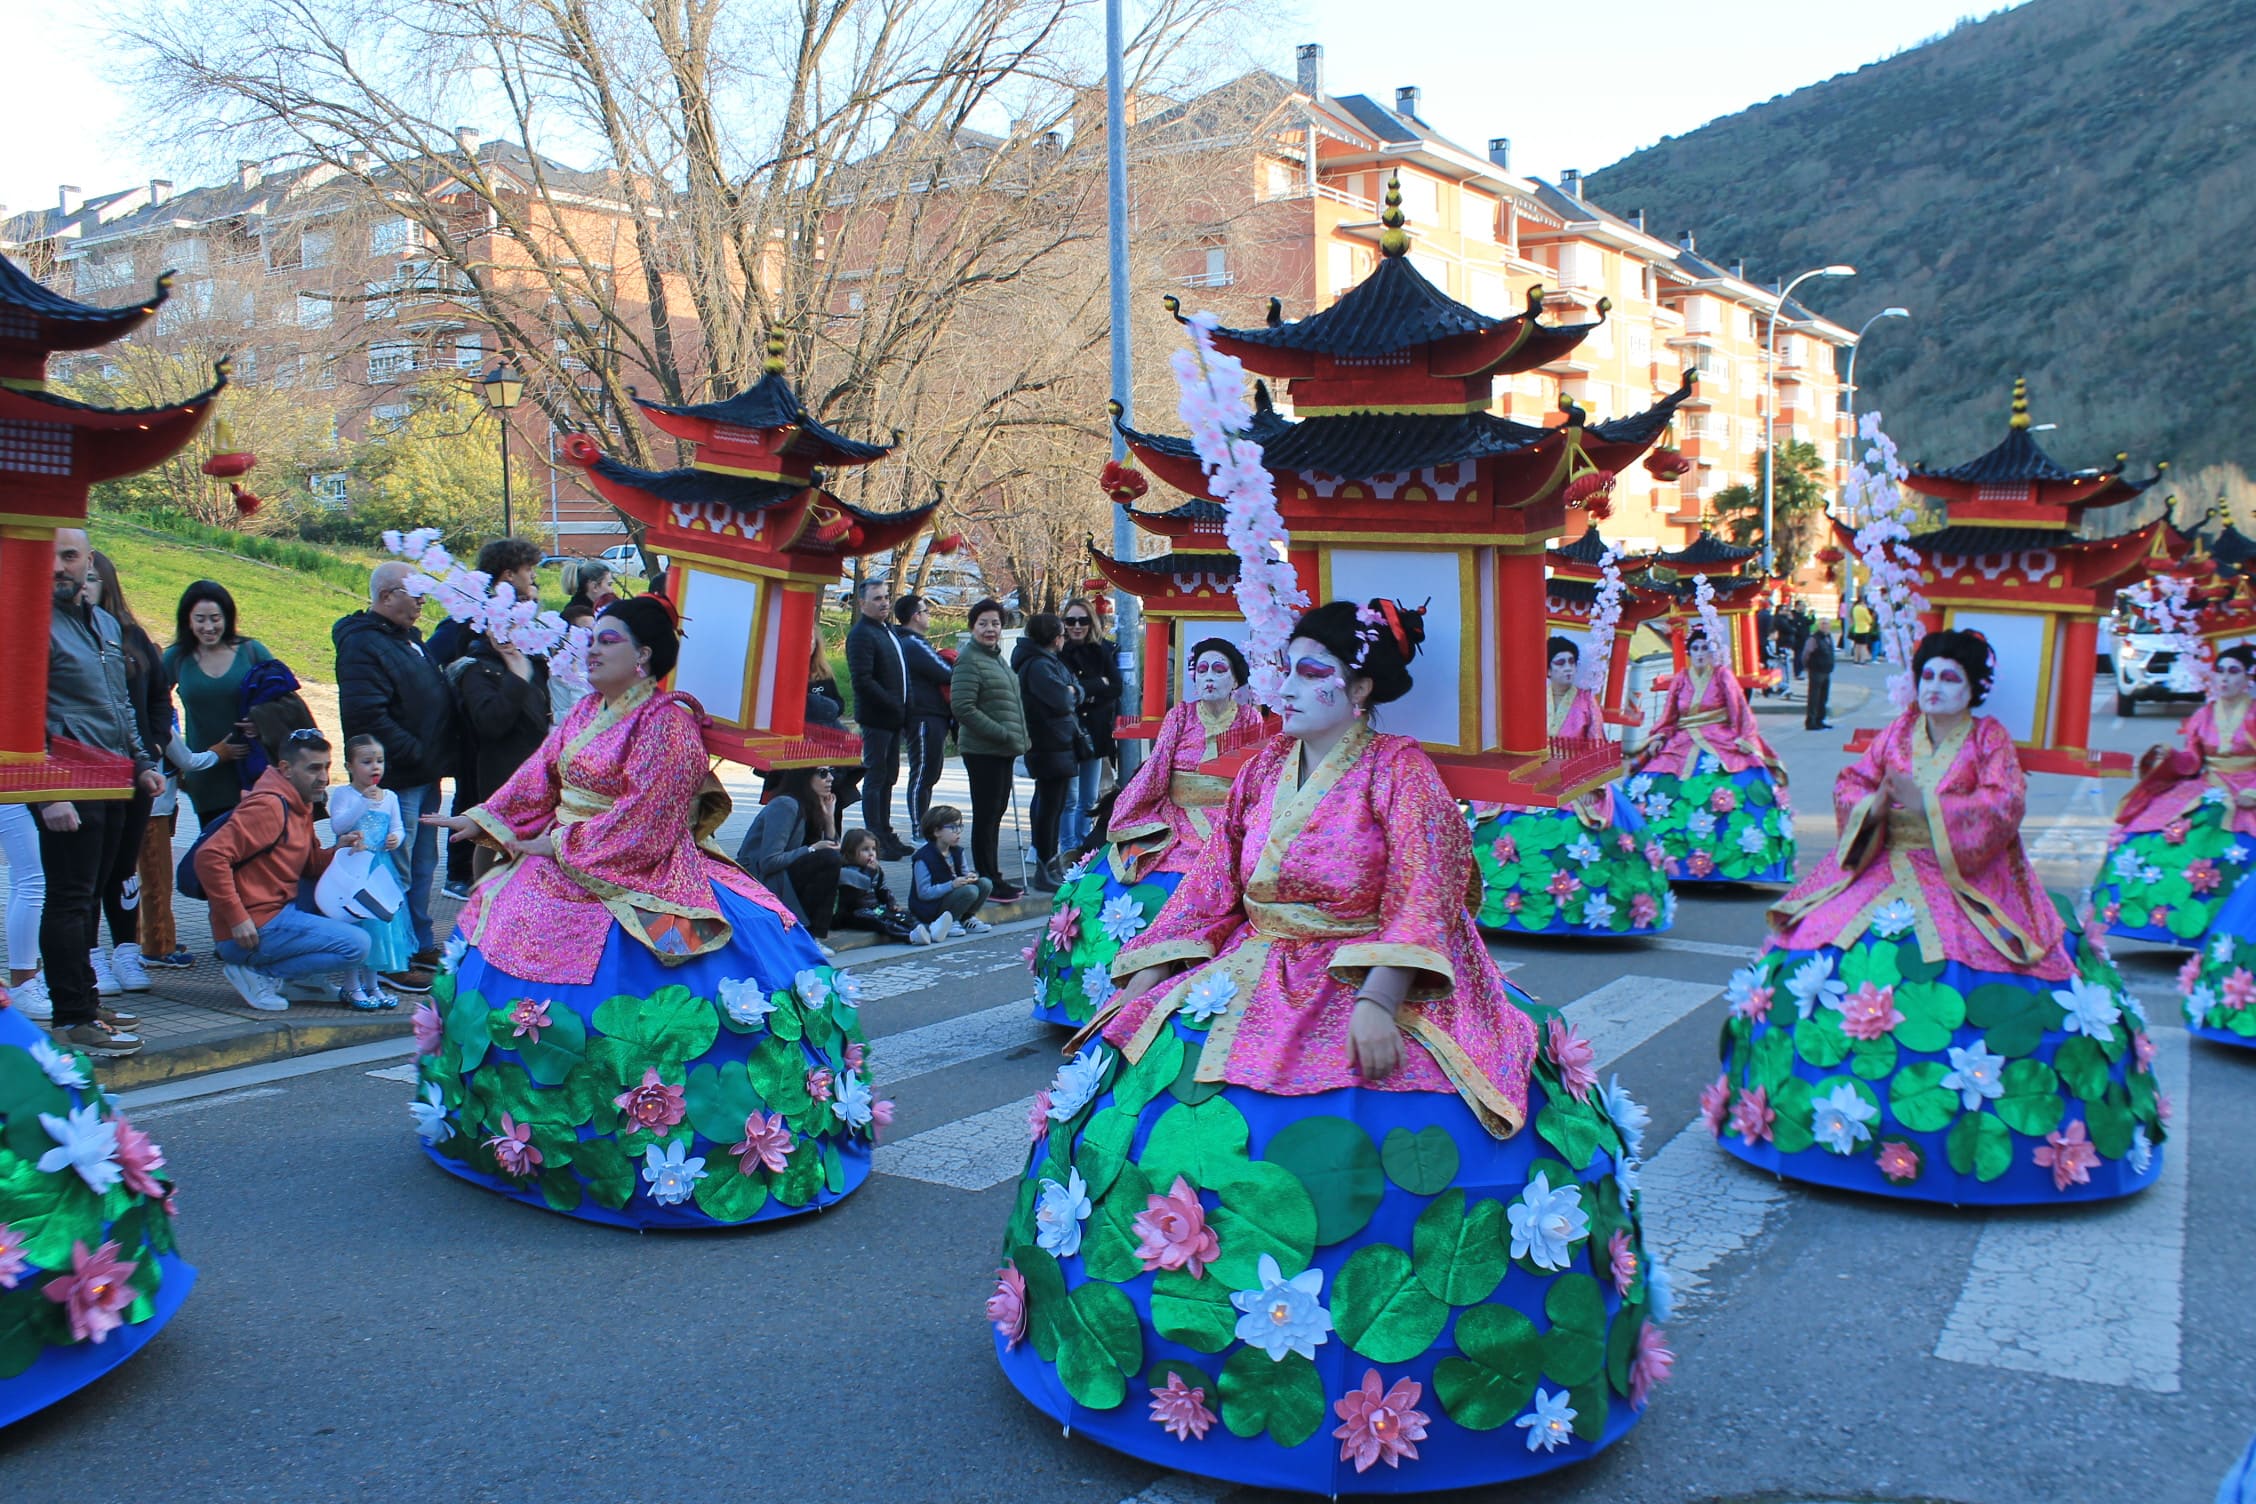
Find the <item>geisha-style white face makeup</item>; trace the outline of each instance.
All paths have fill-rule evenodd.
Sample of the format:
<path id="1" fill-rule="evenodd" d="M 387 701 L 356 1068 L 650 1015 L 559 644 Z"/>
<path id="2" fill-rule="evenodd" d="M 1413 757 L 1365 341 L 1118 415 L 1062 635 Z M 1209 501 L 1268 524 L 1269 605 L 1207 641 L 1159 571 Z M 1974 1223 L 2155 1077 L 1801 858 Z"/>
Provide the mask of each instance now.
<path id="1" fill-rule="evenodd" d="M 1972 687 L 1961 664 L 1946 658 L 1932 658 L 1921 667 L 1917 693 L 1919 707 L 1926 715 L 1952 717 L 1964 714 L 1972 707 Z"/>
<path id="2" fill-rule="evenodd" d="M 1715 660 L 1713 645 L 1707 638 L 1702 637 L 1689 640 L 1686 649 L 1688 662 L 1693 666 L 1704 669 L 1713 667 Z"/>
<path id="3" fill-rule="evenodd" d="M 1554 686 L 1571 686 L 1575 681 L 1579 667 L 1579 659 L 1574 653 L 1560 652 L 1551 657 L 1548 667 L 1548 681 Z"/>
<path id="4" fill-rule="evenodd" d="M 1306 739 L 1337 731 L 1354 719 L 1354 703 L 1350 693 L 1347 666 L 1311 638 L 1295 638 L 1289 643 L 1282 660 L 1283 679 L 1277 706 L 1285 733 Z"/>
<path id="5" fill-rule="evenodd" d="M 2248 697 L 2251 689 L 2250 677 L 2247 669 L 2238 659 L 2225 659 L 2219 661 L 2215 669 L 2216 694 L 2220 699 L 2237 701 Z"/>
<path id="6" fill-rule="evenodd" d="M 1196 700 L 1210 704 L 1218 704 L 1228 700 L 1238 685 L 1230 661 L 1219 653 L 1207 652 L 1195 658 L 1189 666 L 1189 680 L 1193 696 Z"/>

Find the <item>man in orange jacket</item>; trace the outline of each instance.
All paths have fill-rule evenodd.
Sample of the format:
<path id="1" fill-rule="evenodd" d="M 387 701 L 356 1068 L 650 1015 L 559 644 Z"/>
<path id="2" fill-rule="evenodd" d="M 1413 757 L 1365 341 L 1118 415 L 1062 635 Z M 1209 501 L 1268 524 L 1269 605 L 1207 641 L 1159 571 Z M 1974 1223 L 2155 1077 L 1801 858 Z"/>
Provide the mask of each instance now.
<path id="1" fill-rule="evenodd" d="M 300 730 L 284 742 L 280 763 L 269 768 L 196 854 L 196 871 L 208 898 L 217 954 L 230 981 L 251 1007 L 273 1012 L 289 1007 L 284 985 L 312 985 L 303 998 L 323 1001 L 334 997 L 334 988 L 319 985 L 325 976 L 360 966 L 368 954 L 369 936 L 357 926 L 298 907 L 301 886 L 316 881 L 336 854 L 315 841 L 311 801 L 329 785 L 331 746 L 318 731 Z M 344 838 L 339 847 L 358 846 L 358 832 Z"/>

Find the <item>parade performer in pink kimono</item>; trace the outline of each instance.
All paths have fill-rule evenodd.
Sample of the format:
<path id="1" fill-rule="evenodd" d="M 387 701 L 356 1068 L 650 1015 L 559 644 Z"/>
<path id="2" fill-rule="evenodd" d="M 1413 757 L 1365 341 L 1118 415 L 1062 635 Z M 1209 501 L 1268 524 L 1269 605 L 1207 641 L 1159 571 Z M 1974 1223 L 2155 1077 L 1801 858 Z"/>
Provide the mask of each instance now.
<path id="1" fill-rule="evenodd" d="M 1217 636 L 1193 644 L 1188 665 L 1191 697 L 1168 710 L 1146 758 L 1115 799 L 1097 857 L 1070 871 L 1029 963 L 1036 977 L 1033 1013 L 1040 1020 L 1079 1027 L 1111 996 L 1110 965 L 1121 946 L 1143 931 L 1202 852 L 1212 829 L 1212 817 L 1229 793 L 1229 780 L 1199 771 L 1202 764 L 1256 742 L 1264 732 L 1260 711 L 1240 698 L 1249 676 L 1244 656 L 1234 644 Z"/>
<path id="2" fill-rule="evenodd" d="M 2183 722 L 2180 747 L 2155 746 L 2141 759 L 2141 776 L 2120 804 L 2108 854 L 2092 892 L 2092 905 L 2113 936 L 2198 948 L 2215 929 L 2228 901 L 2256 864 L 2256 718 L 2249 715 L 2251 670 L 2256 666 L 2256 649 L 2242 644 L 2218 654 L 2212 697 Z"/>
<path id="3" fill-rule="evenodd" d="M 2251 680 L 2256 677 L 2256 647 L 2244 644 L 2224 649 L 2217 657 L 2214 698 L 2186 722 L 2184 749 L 2157 762 L 2151 752 L 2147 779 L 2158 786 L 2148 807 L 2129 815 L 2128 827 L 2141 832 L 2120 840 L 2118 852 L 2143 848 L 2149 863 L 2159 865 L 2177 851 L 2217 845 L 2219 832 L 2230 839 L 2210 862 L 2225 893 L 2214 900 L 2178 899 L 2167 922 L 2177 942 L 2199 946 L 2178 976 L 2190 1033 L 2243 1048 L 2256 1047 L 2256 881 L 2246 880 L 2256 857 L 2256 716 L 2250 716 Z M 2199 859 L 2179 858 L 2183 871 L 2172 874 L 2190 894 L 2207 885 Z M 2181 928 L 2188 907 L 2199 900 L 2212 910 L 2205 932 L 2191 935 Z M 2165 809 L 2178 808 L 2176 821 L 2163 823 L 2159 846 L 2149 833 L 2156 806 Z M 2171 843 L 2173 824 L 2181 828 L 2182 844 Z M 2123 803 L 2129 813 L 2139 791 Z M 2173 767 L 2181 776 L 2165 783 Z"/>
<path id="4" fill-rule="evenodd" d="M 1687 669 L 1675 677 L 1661 718 L 1633 764 L 1624 792 L 1647 822 L 1675 880 L 1786 883 L 1794 879 L 1795 845 L 1785 771 L 1761 736 L 1737 679 L 1703 627 L 1693 626 L 1686 637 Z"/>
<path id="5" fill-rule="evenodd" d="M 1078 1435 L 1164 1466 L 1244 1484 L 1334 1494 L 1463 1488 L 1544 1472 L 1590 1455 L 1627 1431 L 1672 1360 L 1653 1323 L 1665 1312 L 1665 1282 L 1642 1248 L 1633 1170 L 1648 1116 L 1618 1085 L 1599 1087 L 1588 1042 L 1504 983 L 1469 921 L 1470 833 L 1434 765 L 1415 741 L 1372 724 L 1408 688 L 1419 619 L 1390 601 L 1308 611 L 1292 629 L 1278 706 L 1285 730 L 1238 773 L 1203 854 L 1156 921 L 1113 961 L 1122 989 L 1075 1042 L 1081 1047 L 1034 1106 L 1032 1152 L 988 1310 L 1004 1372 L 1027 1398 Z"/>
<path id="6" fill-rule="evenodd" d="M 868 1176 L 871 1145 L 891 1106 L 873 1099 L 850 978 L 832 968 L 783 904 L 710 844 L 729 804 L 709 774 L 696 701 L 658 687 L 678 656 L 678 627 L 664 598 L 648 595 L 611 604 L 596 619 L 586 665 L 591 692 L 503 787 L 461 817 L 425 817 L 508 857 L 478 882 L 460 918 L 447 970 L 414 1020 L 421 1064 L 413 1113 L 428 1153 L 445 1170 L 506 1195 L 585 1219 L 638 1228 L 698 1228 L 790 1217 L 841 1200 Z"/>
<path id="7" fill-rule="evenodd" d="M 1675 908 L 1661 847 L 1652 840 L 1642 816 L 1609 787 L 1583 796 L 1565 808 L 1545 809 L 1489 804 L 1472 807 L 1474 853 L 1484 889 L 1474 918 L 1483 927 L 1508 932 L 1604 936 L 1657 934 L 1672 926 Z M 1548 642 L 1547 730 L 1551 738 L 1604 739 L 1604 719 L 1595 693 L 1577 686 L 1581 650 L 1571 638 L 1553 635 Z"/>
<path id="8" fill-rule="evenodd" d="M 1702 1096 L 1709 1124 L 1732 1154 L 1782 1176 L 1884 1195 L 1957 1204 L 2043 1204 L 2126 1196 L 2159 1176 L 2164 1115 L 2146 1020 L 2099 941 L 2035 881 L 2020 839 L 2027 787 L 2010 733 L 1994 718 L 1974 715 L 1995 674 L 1990 648 L 1978 634 L 1945 630 L 1924 637 L 1913 656 L 1917 699 L 1835 783 L 1840 842 L 1818 871 L 1771 909 L 1772 943 L 1730 981 L 1722 1073 Z"/>

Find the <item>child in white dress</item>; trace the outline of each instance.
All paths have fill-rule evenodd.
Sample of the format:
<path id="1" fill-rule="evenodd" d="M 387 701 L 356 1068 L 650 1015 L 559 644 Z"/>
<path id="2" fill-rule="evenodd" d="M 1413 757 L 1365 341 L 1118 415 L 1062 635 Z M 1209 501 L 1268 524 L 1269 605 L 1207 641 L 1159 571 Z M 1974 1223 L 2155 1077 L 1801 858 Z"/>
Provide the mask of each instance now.
<path id="1" fill-rule="evenodd" d="M 396 793 L 381 787 L 387 757 L 382 743 L 374 736 L 362 735 L 348 739 L 344 751 L 349 784 L 329 792 L 329 812 L 333 835 L 339 839 L 357 830 L 362 838 L 363 849 L 373 853 L 398 851 L 404 840 L 404 823 Z M 345 988 L 345 1000 L 355 1009 L 366 1011 L 397 1008 L 398 1000 L 382 989 L 382 974 L 405 970 L 415 948 L 409 915 L 403 903 L 388 921 L 367 916 L 356 921 L 371 939 L 369 955 Z"/>

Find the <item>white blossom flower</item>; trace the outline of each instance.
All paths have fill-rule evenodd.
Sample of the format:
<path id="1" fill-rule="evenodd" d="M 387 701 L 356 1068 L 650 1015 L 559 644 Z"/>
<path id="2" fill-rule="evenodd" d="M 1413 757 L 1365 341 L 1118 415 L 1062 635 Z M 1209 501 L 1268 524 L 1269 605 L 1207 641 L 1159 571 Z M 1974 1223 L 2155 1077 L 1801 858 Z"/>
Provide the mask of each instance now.
<path id="1" fill-rule="evenodd" d="M 1673 1282 L 1666 1265 L 1658 1256 L 1648 1249 L 1646 1255 L 1645 1271 L 1648 1315 L 1656 1323 L 1666 1324 L 1673 1316 Z"/>
<path id="2" fill-rule="evenodd" d="M 1871 925 L 1873 930 L 1883 938 L 1894 939 L 1912 930 L 1916 924 L 1916 912 L 1909 903 L 1899 897 L 1891 901 L 1873 914 Z"/>
<path id="3" fill-rule="evenodd" d="M 1116 989 L 1107 969 L 1101 965 L 1093 965 L 1081 971 L 1080 982 L 1084 993 L 1093 1008 L 1100 1009 L 1107 1005 Z"/>
<path id="4" fill-rule="evenodd" d="M 1761 824 L 1757 822 L 1749 825 L 1742 830 L 1737 842 L 1742 852 L 1750 856 L 1759 854 L 1768 843 L 1770 837 Z"/>
<path id="5" fill-rule="evenodd" d="M 1597 860 L 1601 854 L 1598 844 L 1586 833 L 1579 837 L 1566 848 L 1566 855 L 1578 864 L 1586 865 Z"/>
<path id="6" fill-rule="evenodd" d="M 2051 991 L 2053 999 L 2066 1010 L 2062 1026 L 2067 1033 L 2080 1034 L 2105 1044 L 2114 1040 L 2114 1026 L 2122 1014 L 2110 990 L 2078 974 L 2070 979 L 2068 987 Z"/>
<path id="7" fill-rule="evenodd" d="M 2135 849 L 2126 846 L 2119 849 L 2109 865 L 2110 872 L 2118 882 L 2131 882 L 2137 880 L 2141 865 L 2139 856 Z"/>
<path id="8" fill-rule="evenodd" d="M 1758 964 L 1749 964 L 1737 969 L 1730 974 L 1725 992 L 1725 999 L 1733 1014 L 1742 1014 L 1749 1003 L 1755 989 L 1762 984 L 1763 970 Z"/>
<path id="9" fill-rule="evenodd" d="M 1573 1440 L 1572 1426 L 1578 1412 L 1569 1402 L 1570 1392 L 1563 1388 L 1555 1393 L 1538 1385 L 1533 1399 L 1531 1412 L 1520 1417 L 1514 1424 L 1528 1431 L 1526 1440 L 1528 1450 L 1548 1453 Z"/>
<path id="10" fill-rule="evenodd" d="M 1620 1207 L 1624 1213 L 1631 1211 L 1636 1191 L 1639 1187 L 1643 1161 L 1637 1157 L 1626 1155 L 1615 1166 L 1614 1176 Z"/>
<path id="11" fill-rule="evenodd" d="M 1583 905 L 1581 923 L 1593 927 L 1603 927 L 1610 924 L 1616 913 L 1616 908 L 1605 889 L 1594 888 L 1587 891 Z"/>
<path id="12" fill-rule="evenodd" d="M 1609 1119 L 1622 1139 L 1626 1154 L 1633 1158 L 1641 1154 L 1645 1130 L 1649 1127 L 1651 1120 L 1649 1111 L 1633 1099 L 1616 1074 L 1601 1089 L 1601 1102 Z"/>
<path id="13" fill-rule="evenodd" d="M 808 968 L 796 973 L 793 980 L 793 990 L 803 1005 L 808 1008 L 820 1010 L 832 995 L 832 986 L 818 969 Z"/>
<path id="14" fill-rule="evenodd" d="M 1947 1050 L 1951 1069 L 1941 1080 L 1942 1087 L 1960 1092 L 1963 1109 L 1978 1110 L 1985 1100 L 1994 1100 L 2002 1095 L 2002 1071 L 2005 1057 L 1989 1051 L 1984 1040 L 1978 1038 L 1967 1047 L 1952 1046 Z"/>
<path id="15" fill-rule="evenodd" d="M 1649 796 L 1642 811 L 1653 820 L 1665 820 L 1673 807 L 1673 800 L 1668 794 L 1656 791 Z"/>
<path id="16" fill-rule="evenodd" d="M 697 1181 L 707 1177 L 704 1157 L 686 1157 L 687 1143 L 677 1142 L 663 1149 L 655 1145 L 646 1150 L 642 1177 L 649 1186 L 652 1199 L 661 1205 L 676 1205 L 689 1198 Z"/>
<path id="17" fill-rule="evenodd" d="M 1063 880 L 1068 883 L 1076 881 L 1086 874 L 1095 859 L 1096 852 L 1086 853 L 1063 870 Z"/>
<path id="18" fill-rule="evenodd" d="M 1628 780 L 1627 793 L 1632 800 L 1641 802 L 1653 787 L 1653 776 L 1649 774 L 1639 774 Z"/>
<path id="19" fill-rule="evenodd" d="M 1663 927 L 1672 927 L 1676 916 L 1678 904 L 1677 896 L 1672 888 L 1663 896 L 1661 922 Z"/>
<path id="20" fill-rule="evenodd" d="M 446 1111 L 440 1087 L 435 1083 L 426 1082 L 419 1098 L 410 1102 L 408 1107 L 420 1137 L 427 1145 L 443 1142 L 454 1134 L 455 1128 L 446 1119 Z"/>
<path id="21" fill-rule="evenodd" d="M 2126 1157 L 2134 1173 L 2144 1175 L 2152 1162 L 2153 1147 L 2149 1134 L 2143 1125 L 2135 1125 L 2132 1133 L 2131 1144 Z"/>
<path id="22" fill-rule="evenodd" d="M 1506 1211 L 1511 1228 L 1510 1255 L 1515 1258 L 1525 1257 L 1542 1269 L 1557 1270 L 1566 1268 L 1571 1259 L 1571 1245 L 1588 1235 L 1588 1216 L 1581 1206 L 1581 1186 L 1570 1182 L 1555 1189 L 1550 1186 L 1547 1172 L 1539 1172 Z"/>
<path id="23" fill-rule="evenodd" d="M 2213 963 L 2220 965 L 2230 965 L 2233 961 L 2235 952 L 2234 937 L 2228 933 L 2218 935 L 2212 942 L 2210 948 L 2210 958 Z"/>
<path id="24" fill-rule="evenodd" d="M 1813 1117 L 1813 1134 L 1832 1152 L 1845 1155 L 1852 1152 L 1857 1144 L 1869 1141 L 1872 1135 L 1870 1125 L 1879 1115 L 1878 1108 L 1864 1100 L 1849 1081 L 1841 1081 L 1825 1096 L 1816 1100 Z"/>
<path id="25" fill-rule="evenodd" d="M 830 979 L 832 991 L 839 1000 L 851 1007 L 858 1007 L 862 1001 L 863 983 L 859 975 L 843 970 L 835 970 Z"/>
<path id="26" fill-rule="evenodd" d="M 1209 968 L 1187 991 L 1180 1011 L 1188 1019 L 1195 1022 L 1204 1022 L 1224 1013 L 1235 999 L 1238 989 L 1235 979 L 1225 971 Z"/>
<path id="27" fill-rule="evenodd" d="M 1049 1089 L 1051 1100 L 1049 1115 L 1053 1121 L 1065 1121 L 1080 1111 L 1098 1091 L 1110 1059 L 1101 1046 L 1092 1051 L 1084 1050 L 1060 1067 Z"/>
<path id="28" fill-rule="evenodd" d="M 2184 1011 L 2188 1024 L 2198 1025 L 2216 1007 L 2217 1001 L 2214 991 L 2206 986 L 2196 986 L 2187 993 L 2184 1000 Z"/>
<path id="29" fill-rule="evenodd" d="M 1257 1264 L 1257 1288 L 1231 1293 L 1232 1304 L 1240 1313 L 1233 1335 L 1250 1346 L 1262 1349 L 1272 1361 L 1281 1361 L 1290 1351 L 1311 1359 L 1333 1330 L 1332 1320 L 1321 1302 L 1323 1273 L 1313 1266 L 1287 1280 L 1273 1255 L 1262 1253 Z"/>
<path id="30" fill-rule="evenodd" d="M 734 1022 L 747 1027 L 757 1027 L 764 1023 L 775 1007 L 768 989 L 755 979 L 725 979 L 719 984 L 718 992 L 727 1016 Z"/>
<path id="31" fill-rule="evenodd" d="M 89 1084 L 83 1077 L 78 1059 L 75 1055 L 65 1053 L 43 1038 L 34 1041 L 28 1048 L 28 1052 L 53 1084 L 65 1088 L 80 1088 Z"/>
<path id="32" fill-rule="evenodd" d="M 2201 800 L 2202 805 L 2212 807 L 2221 806 L 2227 803 L 2231 797 L 2224 788 L 2212 785 L 2204 791 Z"/>
<path id="33" fill-rule="evenodd" d="M 2222 854 L 2223 860 L 2236 865 L 2247 865 L 2251 860 L 2252 856 L 2256 856 L 2256 849 L 2237 841 Z"/>
<path id="34" fill-rule="evenodd" d="M 2138 880 L 2141 884 L 2150 886 L 2162 882 L 2163 874 L 2159 866 L 2152 864 L 2148 864 L 2141 867 L 2138 874 Z"/>
<path id="35" fill-rule="evenodd" d="M 450 975 L 457 971 L 470 945 L 465 936 L 458 932 L 450 937 L 441 954 L 441 972 Z"/>
<path id="36" fill-rule="evenodd" d="M 1040 1182 L 1036 1207 L 1037 1245 L 1060 1258 L 1076 1254 L 1081 1244 L 1084 1220 L 1091 1214 L 1092 1206 L 1083 1177 L 1077 1169 L 1069 1169 L 1069 1181 L 1064 1185 L 1046 1177 Z"/>
<path id="37" fill-rule="evenodd" d="M 1132 895 L 1120 894 L 1104 903 L 1100 916 L 1100 925 L 1107 937 L 1117 945 L 1125 946 L 1147 927 L 1148 921 L 1138 901 Z"/>
<path id="38" fill-rule="evenodd" d="M 859 1129 L 868 1125 L 873 1117 L 871 1089 L 856 1071 L 844 1071 L 836 1078 L 831 1106 L 835 1116 L 850 1129 Z"/>
<path id="39" fill-rule="evenodd" d="M 2122 1012 L 2134 1031 L 2147 1032 L 2150 1028 L 2148 1016 L 2142 1001 L 2135 994 L 2125 991 L 2118 996 Z"/>
<path id="40" fill-rule="evenodd" d="M 1798 965 L 1787 977 L 1788 992 L 1796 999 L 1799 1018 L 1808 1020 L 1820 1006 L 1839 1009 L 1844 1006 L 1847 994 L 1846 983 L 1834 975 L 1832 960 L 1819 954 Z"/>
<path id="41" fill-rule="evenodd" d="M 1697 839 L 1705 841 L 1713 838 L 1717 825 L 1717 817 L 1713 812 L 1703 809 L 1697 810 L 1688 817 L 1686 824 L 1688 834 Z"/>
<path id="42" fill-rule="evenodd" d="M 117 1136 L 115 1121 L 103 1121 L 100 1102 L 90 1102 L 71 1110 L 66 1118 L 41 1112 L 39 1122 L 57 1146 L 43 1153 L 36 1165 L 41 1172 L 52 1174 L 67 1168 L 75 1170 L 90 1189 L 100 1195 L 122 1181 L 123 1170 L 116 1160 Z"/>

